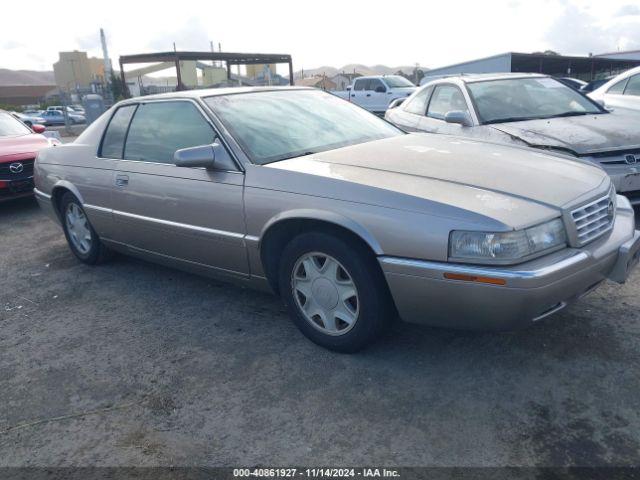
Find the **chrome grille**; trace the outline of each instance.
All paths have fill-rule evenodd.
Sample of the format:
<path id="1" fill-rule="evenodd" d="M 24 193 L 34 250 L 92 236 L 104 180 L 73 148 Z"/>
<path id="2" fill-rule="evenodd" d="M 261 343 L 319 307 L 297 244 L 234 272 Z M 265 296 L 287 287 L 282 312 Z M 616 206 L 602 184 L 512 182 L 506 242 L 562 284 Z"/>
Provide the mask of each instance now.
<path id="1" fill-rule="evenodd" d="M 613 226 L 615 214 L 615 205 L 611 194 L 610 194 L 572 211 L 571 215 L 576 228 L 578 243 L 580 247 L 594 240 L 609 231 Z"/>

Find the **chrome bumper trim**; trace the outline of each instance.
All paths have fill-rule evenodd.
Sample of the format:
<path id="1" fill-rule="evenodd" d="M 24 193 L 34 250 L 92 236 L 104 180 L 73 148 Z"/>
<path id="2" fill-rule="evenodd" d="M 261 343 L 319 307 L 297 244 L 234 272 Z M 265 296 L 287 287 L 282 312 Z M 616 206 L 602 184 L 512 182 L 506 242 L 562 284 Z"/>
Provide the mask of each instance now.
<path id="1" fill-rule="evenodd" d="M 541 268 L 529 270 L 523 270 L 475 266 L 441 262 L 437 262 L 389 257 L 380 257 L 380 262 L 384 265 L 395 265 L 419 270 L 455 273 L 502 278 L 506 280 L 515 279 L 539 279 L 567 269 L 588 259 L 589 255 L 583 251 L 552 264 Z"/>
<path id="2" fill-rule="evenodd" d="M 45 193 L 41 191 L 36 188 L 35 187 L 33 191 L 36 196 L 42 198 L 42 199 L 51 200 L 51 195 Z"/>

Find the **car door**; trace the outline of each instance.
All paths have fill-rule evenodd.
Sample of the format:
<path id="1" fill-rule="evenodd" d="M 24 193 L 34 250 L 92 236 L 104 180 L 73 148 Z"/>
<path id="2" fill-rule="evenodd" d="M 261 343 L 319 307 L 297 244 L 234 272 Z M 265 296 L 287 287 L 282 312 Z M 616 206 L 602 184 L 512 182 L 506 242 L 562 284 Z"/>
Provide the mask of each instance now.
<path id="1" fill-rule="evenodd" d="M 156 101 L 140 103 L 130 123 L 122 159 L 118 163 L 113 193 L 114 225 L 121 230 L 120 241 L 135 249 L 190 263 L 214 268 L 224 272 L 248 275 L 248 262 L 244 239 L 246 233 L 243 206 L 244 174 L 224 148 L 224 155 L 216 159 L 216 169 L 178 167 L 172 163 L 175 150 L 222 141 L 196 101 L 175 99 L 167 101 Z"/>
<path id="2" fill-rule="evenodd" d="M 446 83 L 436 85 L 428 103 L 426 114 L 420 120 L 418 128 L 423 131 L 434 133 L 449 134 L 461 134 L 461 128 L 469 128 L 457 124 L 450 124 L 445 121 L 445 114 L 451 111 L 463 111 L 470 115 L 470 110 L 467 102 L 461 90 L 457 85 Z"/>
<path id="3" fill-rule="evenodd" d="M 48 111 L 43 114 L 43 118 L 45 119 L 46 124 L 51 125 L 56 125 L 60 124 L 60 119 L 56 113 L 55 111 L 51 110 L 49 111 Z"/>
<path id="4" fill-rule="evenodd" d="M 371 111 L 371 97 L 370 93 L 369 88 L 370 79 L 366 78 L 360 78 L 355 80 L 353 88 L 351 92 L 351 101 L 364 108 Z"/>
<path id="5" fill-rule="evenodd" d="M 376 79 L 371 79 L 368 86 L 369 90 L 369 102 L 371 106 L 370 110 L 374 112 L 385 112 L 387 108 L 389 101 L 387 97 L 387 93 L 388 89 L 386 85 L 379 79 L 375 78 Z"/>

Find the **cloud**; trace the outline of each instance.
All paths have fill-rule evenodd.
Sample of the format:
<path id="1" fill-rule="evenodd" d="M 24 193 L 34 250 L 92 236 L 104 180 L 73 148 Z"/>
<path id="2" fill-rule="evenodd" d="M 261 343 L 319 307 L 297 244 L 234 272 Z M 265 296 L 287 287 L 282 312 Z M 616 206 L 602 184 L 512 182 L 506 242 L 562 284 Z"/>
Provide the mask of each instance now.
<path id="1" fill-rule="evenodd" d="M 592 15 L 585 10 L 571 4 L 565 4 L 563 11 L 553 22 L 546 32 L 544 37 L 552 49 L 564 54 L 586 55 L 588 53 L 599 53 L 631 49 L 640 47 L 640 19 L 627 19 L 623 21 L 612 19 L 604 19 Z M 625 7 L 634 7 L 631 4 Z"/>
<path id="2" fill-rule="evenodd" d="M 101 47 L 101 43 L 99 33 L 94 33 L 78 37 L 75 38 L 75 42 L 80 50 L 92 50 L 97 49 Z"/>
<path id="3" fill-rule="evenodd" d="M 615 16 L 636 16 L 640 15 L 640 7 L 636 5 L 634 5 L 629 4 L 623 6 L 616 12 Z"/>
<path id="4" fill-rule="evenodd" d="M 13 50 L 24 47 L 25 46 L 23 43 L 12 40 L 10 40 L 0 45 L 0 49 Z"/>
<path id="5" fill-rule="evenodd" d="M 178 50 L 187 50 L 208 51 L 211 38 L 203 22 L 199 18 L 191 17 L 179 27 L 170 31 L 165 31 L 161 34 L 153 37 L 147 42 L 147 47 L 154 51 L 166 51 L 173 50 L 174 41 Z"/>

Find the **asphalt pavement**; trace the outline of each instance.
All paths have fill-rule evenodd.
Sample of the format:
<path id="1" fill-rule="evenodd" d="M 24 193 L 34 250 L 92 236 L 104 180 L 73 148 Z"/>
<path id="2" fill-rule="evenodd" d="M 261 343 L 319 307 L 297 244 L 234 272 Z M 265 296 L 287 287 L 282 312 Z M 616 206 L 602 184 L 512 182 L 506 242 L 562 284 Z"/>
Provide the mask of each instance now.
<path id="1" fill-rule="evenodd" d="M 278 298 L 121 256 L 102 266 L 90 267 L 79 263 L 68 250 L 61 229 L 42 214 L 32 199 L 0 204 L 0 466 L 237 465 L 375 465 L 398 466 L 637 465 L 640 457 L 640 275 L 637 271 L 624 286 L 609 283 L 560 314 L 521 332 L 500 334 L 466 333 L 399 323 L 378 343 L 357 355 L 338 355 L 313 345 L 291 324 Z"/>

